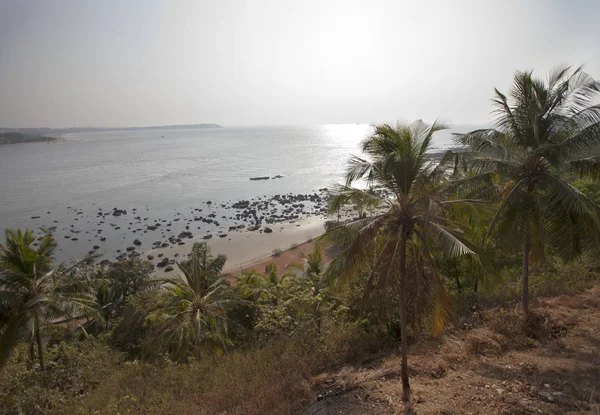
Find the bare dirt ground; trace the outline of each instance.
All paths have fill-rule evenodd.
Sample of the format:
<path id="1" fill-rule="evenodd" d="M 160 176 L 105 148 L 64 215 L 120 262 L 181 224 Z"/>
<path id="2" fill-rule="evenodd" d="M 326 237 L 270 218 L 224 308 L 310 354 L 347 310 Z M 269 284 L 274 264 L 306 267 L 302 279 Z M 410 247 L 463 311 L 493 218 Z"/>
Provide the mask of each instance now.
<path id="1" fill-rule="evenodd" d="M 313 239 L 309 241 L 298 245 L 281 252 L 278 256 L 271 255 L 249 265 L 237 268 L 229 268 L 226 272 L 234 273 L 244 271 L 248 271 L 253 269 L 258 272 L 266 272 L 266 265 L 273 264 L 277 265 L 278 274 L 283 274 L 292 270 L 294 266 L 303 266 L 305 257 L 311 253 L 317 243 L 317 239 Z M 325 244 L 323 251 L 323 260 L 324 264 L 328 264 L 337 255 L 338 250 L 329 244 Z"/>
<path id="2" fill-rule="evenodd" d="M 543 299 L 528 324 L 524 321 L 520 313 L 515 310 L 496 309 L 484 311 L 474 311 L 471 317 L 457 323 L 458 327 L 448 331 L 440 338 L 414 342 L 409 351 L 412 397 L 412 412 L 420 415 L 433 414 L 453 415 L 464 414 L 600 414 L 600 285 L 579 295 Z M 400 358 L 397 354 L 388 354 L 350 366 L 333 369 L 314 379 L 315 401 L 304 410 L 303 415 L 350 414 L 402 414 L 408 409 L 401 401 Z"/>

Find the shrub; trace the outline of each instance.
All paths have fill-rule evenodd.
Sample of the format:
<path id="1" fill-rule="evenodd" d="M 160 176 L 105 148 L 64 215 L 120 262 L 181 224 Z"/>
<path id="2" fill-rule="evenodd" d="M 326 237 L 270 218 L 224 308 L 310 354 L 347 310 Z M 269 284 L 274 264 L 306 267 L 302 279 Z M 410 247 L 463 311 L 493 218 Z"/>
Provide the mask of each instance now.
<path id="1" fill-rule="evenodd" d="M 147 338 L 151 332 L 152 328 L 146 321 L 147 317 L 150 312 L 158 307 L 160 300 L 160 293 L 151 291 L 136 294 L 131 297 L 123 308 L 119 319 L 110 336 L 110 342 L 112 346 L 121 351 L 126 353 L 130 358 L 137 359 L 142 357 L 142 348 L 145 338 Z"/>
<path id="2" fill-rule="evenodd" d="M 46 413 L 50 412 L 61 413 L 66 402 L 76 402 L 92 391 L 102 380 L 117 370 L 121 360 L 120 354 L 109 349 L 103 342 L 86 340 L 81 342 L 73 341 L 68 343 L 63 342 L 47 348 L 47 372 L 32 371 L 26 345 L 22 343 L 16 349 L 12 359 L 3 369 L 0 379 L 0 407 L 3 413 Z"/>
<path id="3" fill-rule="evenodd" d="M 282 250 L 278 248 L 274 249 L 273 248 L 272 255 L 274 257 L 280 257 L 282 254 Z"/>

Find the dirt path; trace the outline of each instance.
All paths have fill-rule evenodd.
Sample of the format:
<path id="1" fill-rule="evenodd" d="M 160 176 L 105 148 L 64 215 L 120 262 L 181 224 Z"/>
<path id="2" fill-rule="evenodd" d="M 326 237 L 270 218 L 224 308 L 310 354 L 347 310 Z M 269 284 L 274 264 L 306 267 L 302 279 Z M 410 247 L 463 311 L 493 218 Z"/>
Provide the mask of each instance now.
<path id="1" fill-rule="evenodd" d="M 529 335 L 537 338 L 526 337 L 518 326 L 523 321 L 517 311 L 497 309 L 475 314 L 465 325 L 469 329 L 452 329 L 440 339 L 429 340 L 411 347 L 409 354 L 414 410 L 418 415 L 437 414 L 451 415 L 466 414 L 589 414 L 600 415 L 600 285 L 580 295 L 566 296 L 543 300 L 537 311 L 541 317 Z M 324 385 L 316 394 L 331 396 L 315 401 L 303 413 L 307 415 L 344 414 L 402 414 L 405 408 L 401 401 L 400 358 L 394 354 L 369 363 L 340 369 L 329 374 Z"/>

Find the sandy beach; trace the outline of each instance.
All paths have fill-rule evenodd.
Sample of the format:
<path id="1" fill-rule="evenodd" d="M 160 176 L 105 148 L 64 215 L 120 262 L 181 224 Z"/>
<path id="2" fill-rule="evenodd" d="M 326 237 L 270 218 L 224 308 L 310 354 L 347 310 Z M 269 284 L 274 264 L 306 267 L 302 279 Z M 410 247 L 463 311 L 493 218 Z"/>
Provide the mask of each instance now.
<path id="1" fill-rule="evenodd" d="M 230 233 L 227 238 L 213 238 L 207 241 L 214 255 L 223 254 L 228 257 L 224 271 L 233 273 L 251 267 L 264 272 L 264 264 L 277 259 L 272 256 L 273 250 L 278 249 L 285 251 L 293 247 L 298 247 L 298 254 L 305 251 L 310 252 L 312 245 L 306 247 L 305 243 L 323 234 L 326 218 L 322 216 L 318 216 L 297 220 L 292 223 L 287 222 L 272 225 L 273 233 L 262 233 L 243 230 Z M 194 242 L 203 240 L 188 240 L 184 245 L 175 245 L 164 248 L 158 248 L 143 253 L 142 258 L 146 259 L 149 255 L 154 258 L 150 261 L 155 265 L 166 257 L 178 261 L 185 259 L 189 253 Z M 171 265 L 176 269 L 170 272 L 165 272 L 163 268 L 157 268 L 156 276 L 175 275 L 177 271 L 176 266 Z"/>

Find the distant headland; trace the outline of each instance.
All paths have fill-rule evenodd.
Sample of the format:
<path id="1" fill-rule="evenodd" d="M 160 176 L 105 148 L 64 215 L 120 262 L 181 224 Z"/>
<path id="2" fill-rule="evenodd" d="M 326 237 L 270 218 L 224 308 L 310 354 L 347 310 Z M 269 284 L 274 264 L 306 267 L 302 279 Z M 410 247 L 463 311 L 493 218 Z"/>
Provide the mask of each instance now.
<path id="1" fill-rule="evenodd" d="M 0 127 L 0 145 L 40 142 L 50 142 L 57 141 L 60 136 L 65 134 L 87 132 L 119 131 L 126 130 L 132 131 L 143 130 L 166 130 L 212 128 L 222 128 L 222 126 L 214 123 L 203 123 L 199 124 L 179 125 L 150 126 L 140 127 L 82 127 L 60 128 L 4 128 Z"/>

